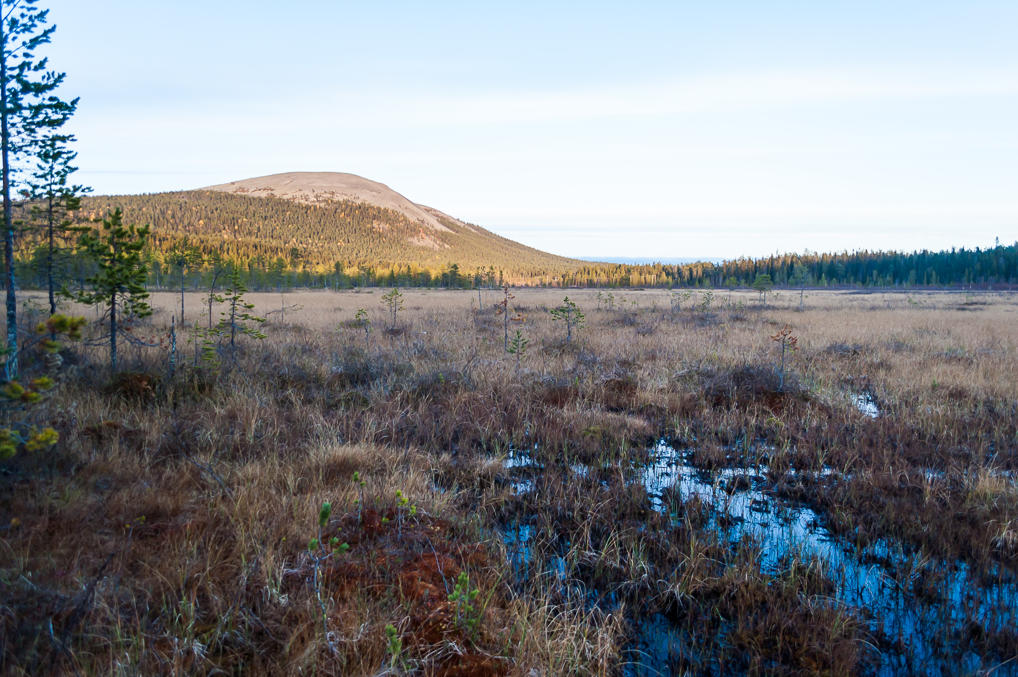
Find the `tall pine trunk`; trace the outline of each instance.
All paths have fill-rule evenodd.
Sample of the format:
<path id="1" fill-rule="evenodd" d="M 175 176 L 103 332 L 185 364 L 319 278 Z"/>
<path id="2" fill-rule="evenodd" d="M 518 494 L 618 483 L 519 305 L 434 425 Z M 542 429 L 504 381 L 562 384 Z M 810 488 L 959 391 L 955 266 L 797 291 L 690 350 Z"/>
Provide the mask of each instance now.
<path id="1" fill-rule="evenodd" d="M 115 378 L 117 371 L 117 341 L 118 329 L 117 306 L 117 291 L 113 291 L 110 296 L 110 322 L 111 342 L 110 346 L 111 368 L 111 378 Z M 113 254 L 112 258 L 115 262 L 121 246 L 119 242 L 113 243 Z"/>
<path id="2" fill-rule="evenodd" d="M 117 320 L 116 293 L 110 296 L 110 324 L 111 340 L 110 347 L 111 369 L 111 375 L 115 377 L 117 370 L 117 335 L 118 327 Z"/>
<path id="3" fill-rule="evenodd" d="M 237 297 L 233 296 L 230 302 L 230 344 L 231 352 L 235 351 L 235 343 L 236 329 L 237 325 L 236 321 Z"/>
<path id="4" fill-rule="evenodd" d="M 184 269 L 182 265 L 180 273 L 180 284 L 181 306 L 180 323 L 183 327 L 184 319 L 184 310 L 185 284 Z"/>
<path id="5" fill-rule="evenodd" d="M 47 278 L 48 296 L 51 316 L 56 314 L 55 283 L 54 264 L 55 256 L 55 235 L 54 212 L 54 197 L 51 189 L 48 198 L 47 220 L 48 238 L 47 264 Z"/>
<path id="6" fill-rule="evenodd" d="M 15 287 L 13 210 L 10 195 L 10 166 L 9 149 L 11 140 L 8 104 L 8 73 L 6 57 L 7 45 L 6 22 L 0 19 L 0 135 L 2 142 L 2 191 L 4 222 L 4 260 L 6 268 L 6 307 L 7 329 L 6 346 L 7 352 L 4 373 L 5 380 L 10 381 L 16 378 L 18 370 L 17 319 L 17 304 Z"/>

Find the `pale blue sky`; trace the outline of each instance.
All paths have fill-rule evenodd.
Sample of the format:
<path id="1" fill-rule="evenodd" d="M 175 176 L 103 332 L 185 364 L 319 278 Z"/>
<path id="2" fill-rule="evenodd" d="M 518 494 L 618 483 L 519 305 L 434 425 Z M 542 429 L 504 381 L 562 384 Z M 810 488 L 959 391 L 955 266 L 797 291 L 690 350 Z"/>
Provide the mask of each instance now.
<path id="1" fill-rule="evenodd" d="M 79 137 L 79 178 L 104 194 L 184 189 L 283 171 L 348 171 L 385 183 L 410 198 L 544 250 L 575 256 L 737 257 L 782 251 L 986 246 L 1018 240 L 1018 1 L 591 2 L 334 2 L 42 0 L 58 29 L 48 53 L 55 68 L 68 72 L 64 95 L 82 97 L 73 128 Z"/>

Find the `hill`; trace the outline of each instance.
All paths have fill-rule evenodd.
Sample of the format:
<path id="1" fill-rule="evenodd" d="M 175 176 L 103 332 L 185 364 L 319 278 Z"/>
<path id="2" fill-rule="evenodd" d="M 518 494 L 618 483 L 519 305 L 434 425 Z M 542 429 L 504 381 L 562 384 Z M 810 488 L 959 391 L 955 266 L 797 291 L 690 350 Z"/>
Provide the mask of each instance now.
<path id="1" fill-rule="evenodd" d="M 155 251 L 164 252 L 185 237 L 208 253 L 217 252 L 250 268 L 306 269 L 319 274 L 342 269 L 348 272 L 363 269 L 383 270 L 440 271 L 454 264 L 464 273 L 498 269 L 508 278 L 551 277 L 580 267 L 580 261 L 552 255 L 518 243 L 424 205 L 418 205 L 385 185 L 349 173 L 293 172 L 242 180 L 193 190 L 142 195 L 98 196 L 84 200 L 83 215 L 96 218 L 117 205 L 123 209 L 126 223 L 151 223 Z"/>

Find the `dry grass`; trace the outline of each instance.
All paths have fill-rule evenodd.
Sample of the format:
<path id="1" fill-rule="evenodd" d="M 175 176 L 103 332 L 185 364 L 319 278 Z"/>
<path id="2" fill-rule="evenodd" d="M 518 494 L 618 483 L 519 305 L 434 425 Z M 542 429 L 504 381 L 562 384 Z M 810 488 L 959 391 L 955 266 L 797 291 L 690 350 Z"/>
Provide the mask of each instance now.
<path id="1" fill-rule="evenodd" d="M 601 309 L 594 290 L 569 290 L 589 321 L 571 344 L 547 313 L 565 294 L 559 290 L 515 290 L 530 348 L 520 364 L 503 350 L 496 291 L 472 292 L 408 291 L 397 331 L 387 333 L 381 290 L 250 295 L 258 313 L 269 315 L 264 342 L 246 341 L 216 369 L 194 362 L 186 331 L 178 337 L 180 369 L 169 379 L 166 348 L 126 348 L 127 377 L 109 388 L 102 346 L 78 346 L 67 354 L 58 393 L 32 415 L 56 425 L 63 439 L 51 453 L 7 461 L 0 476 L 0 629 L 3 671 L 11 674 L 378 673 L 403 670 L 435 675 L 616 674 L 643 618 L 663 617 L 687 643 L 661 670 L 856 673 L 874 669 L 882 641 L 866 623 L 866 611 L 832 603 L 833 586 L 819 566 L 794 559 L 777 572 L 762 571 L 758 546 L 731 543 L 711 529 L 697 500 L 677 500 L 672 516 L 654 510 L 635 476 L 659 436 L 694 449 L 698 467 L 738 467 L 767 449 L 767 492 L 812 505 L 830 530 L 858 546 L 892 538 L 928 558 L 962 562 L 984 577 L 1008 581 L 1018 568 L 1018 454 L 1018 303 L 1009 295 L 810 292 L 800 313 L 798 293 L 771 294 L 762 308 L 755 294 L 718 292 L 705 310 L 699 292 L 674 312 L 667 291 L 614 291 L 614 310 Z M 323 500 L 334 506 L 326 532 L 351 546 L 321 569 L 330 641 L 323 636 L 308 547 Z M 468 571 L 482 608 L 476 633 L 457 616 L 450 594 L 460 571 Z M 965 637 L 965 646 L 990 664 L 1018 648 L 1015 635 L 1002 631 Z M 774 333 L 787 323 L 799 338 L 783 391 L 777 389 Z M 156 315 L 138 334 L 159 338 L 179 304 L 179 294 L 154 293 Z M 869 392 L 882 414 L 871 420 L 854 408 L 853 396 Z M 527 527 L 526 564 L 502 533 Z M 396 626 L 404 651 L 395 663 L 387 651 L 386 624 Z M 187 294 L 188 322 L 207 322 L 200 294 Z M 367 309 L 373 325 L 369 338 L 350 321 L 358 307 Z M 531 449 L 529 468 L 506 468 L 501 459 Z M 398 506 L 397 490 L 417 509 Z"/>

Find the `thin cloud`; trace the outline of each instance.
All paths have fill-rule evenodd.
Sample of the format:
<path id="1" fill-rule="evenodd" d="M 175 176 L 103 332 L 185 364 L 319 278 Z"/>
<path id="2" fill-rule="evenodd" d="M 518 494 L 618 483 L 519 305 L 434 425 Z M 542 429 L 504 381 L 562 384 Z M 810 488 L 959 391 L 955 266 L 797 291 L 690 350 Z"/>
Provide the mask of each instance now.
<path id="1" fill-rule="evenodd" d="M 558 122 L 608 118 L 649 117 L 689 113 L 735 111 L 758 108 L 815 105 L 845 102 L 887 101 L 894 102 L 928 99 L 966 99 L 1018 95 L 1018 68 L 995 71 L 816 71 L 740 74 L 690 80 L 555 91 L 522 91 L 412 98 L 372 108 L 371 115 L 347 112 L 329 113 L 325 116 L 335 121 L 364 122 L 372 126 L 395 124 L 413 126 Z"/>
<path id="2" fill-rule="evenodd" d="M 880 101 L 895 103 L 926 99 L 969 100 L 978 98 L 1018 96 L 1018 67 L 993 71 L 869 70 L 830 70 L 747 73 L 631 85 L 621 84 L 593 88 L 550 91 L 498 91 L 486 93 L 398 94 L 386 90 L 322 91 L 299 107 L 261 98 L 242 103 L 246 114 L 239 119 L 235 110 L 241 102 L 234 100 L 229 108 L 216 103 L 197 111 L 167 111 L 156 101 L 148 108 L 104 107 L 97 101 L 90 114 L 102 119 L 88 122 L 111 127 L 179 129 L 196 128 L 229 129 L 232 136 L 281 131 L 294 128 L 327 130 L 431 127 L 575 122 L 601 119 L 654 117 L 684 114 Z"/>

